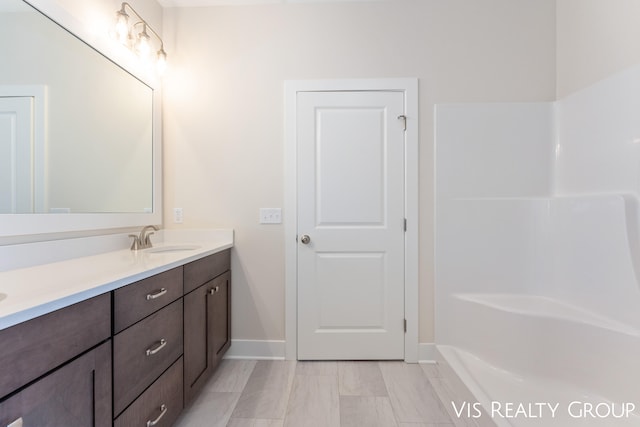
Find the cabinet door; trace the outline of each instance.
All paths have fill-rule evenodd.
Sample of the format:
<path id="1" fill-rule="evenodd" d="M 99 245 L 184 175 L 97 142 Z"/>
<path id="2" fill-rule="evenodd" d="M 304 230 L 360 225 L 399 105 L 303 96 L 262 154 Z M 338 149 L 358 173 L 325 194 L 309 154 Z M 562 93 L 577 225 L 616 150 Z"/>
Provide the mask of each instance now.
<path id="1" fill-rule="evenodd" d="M 231 273 L 227 272 L 213 280 L 213 292 L 211 295 L 211 305 L 210 310 L 209 325 L 210 352 L 211 364 L 215 367 L 219 362 L 229 346 L 230 342 L 230 285 Z"/>
<path id="2" fill-rule="evenodd" d="M 194 397 L 211 376 L 216 367 L 230 343 L 229 299 L 230 293 L 230 271 L 204 284 L 184 297 L 184 310 L 185 314 L 184 325 L 185 334 L 184 339 L 184 390 L 185 406 Z"/>
<path id="3" fill-rule="evenodd" d="M 184 296 L 184 397 L 185 405 L 190 402 L 211 375 L 212 368 L 209 362 L 208 353 L 208 307 L 210 303 L 210 297 L 209 292 L 211 288 L 210 283 L 213 282 L 208 282 L 188 294 Z"/>
<path id="4" fill-rule="evenodd" d="M 111 426 L 112 413 L 111 398 L 111 340 L 66 365 L 54 371 L 0 404 L 0 425 L 5 426 L 21 419 L 24 426 L 52 427 L 69 426 L 85 426 L 104 427 Z"/>

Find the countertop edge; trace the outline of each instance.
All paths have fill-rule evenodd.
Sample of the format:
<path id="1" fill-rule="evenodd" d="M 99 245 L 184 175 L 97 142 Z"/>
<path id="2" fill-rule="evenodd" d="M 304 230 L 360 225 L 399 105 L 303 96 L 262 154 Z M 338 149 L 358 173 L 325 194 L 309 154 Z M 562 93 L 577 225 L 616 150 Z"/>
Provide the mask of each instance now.
<path id="1" fill-rule="evenodd" d="M 47 300 L 2 316 L 0 316 L 0 330 L 6 329 L 10 327 L 83 301 L 144 279 L 216 253 L 232 248 L 234 245 L 233 238 L 231 241 L 199 250 L 186 256 L 178 258 L 151 268 L 131 274 L 125 273 L 122 276 L 99 285 L 92 285 L 82 290 L 72 292 L 68 295 L 64 295 Z"/>

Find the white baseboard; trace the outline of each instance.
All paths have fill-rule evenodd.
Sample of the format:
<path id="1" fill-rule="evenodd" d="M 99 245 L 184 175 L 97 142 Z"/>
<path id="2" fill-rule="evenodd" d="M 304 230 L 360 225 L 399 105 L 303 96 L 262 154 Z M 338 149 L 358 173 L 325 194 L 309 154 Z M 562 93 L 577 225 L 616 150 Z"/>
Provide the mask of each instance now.
<path id="1" fill-rule="evenodd" d="M 436 363 L 437 357 L 437 351 L 435 343 L 418 343 L 418 363 L 426 363 L 424 364 L 432 363 Z"/>
<path id="2" fill-rule="evenodd" d="M 232 340 L 231 345 L 224 358 L 229 359 L 244 359 L 267 360 L 285 360 L 285 340 Z"/>
<path id="3" fill-rule="evenodd" d="M 285 340 L 238 340 L 232 340 L 231 346 L 224 357 L 227 359 L 244 359 L 267 360 L 285 360 Z M 435 363 L 437 359 L 437 350 L 434 343 L 420 343 L 418 350 L 418 363 Z"/>

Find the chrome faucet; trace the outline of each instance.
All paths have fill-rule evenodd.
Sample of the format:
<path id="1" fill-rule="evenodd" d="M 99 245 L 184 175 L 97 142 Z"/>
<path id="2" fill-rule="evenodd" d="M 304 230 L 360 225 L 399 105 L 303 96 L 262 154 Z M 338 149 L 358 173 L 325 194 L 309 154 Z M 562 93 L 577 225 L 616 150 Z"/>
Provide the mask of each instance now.
<path id="1" fill-rule="evenodd" d="M 149 225 L 144 227 L 140 232 L 139 235 L 131 234 L 128 236 L 134 238 L 131 246 L 131 250 L 134 250 L 150 248 L 152 247 L 152 243 L 150 237 L 154 232 L 147 233 L 148 230 L 151 229 L 158 231 L 157 227 L 153 225 Z"/>

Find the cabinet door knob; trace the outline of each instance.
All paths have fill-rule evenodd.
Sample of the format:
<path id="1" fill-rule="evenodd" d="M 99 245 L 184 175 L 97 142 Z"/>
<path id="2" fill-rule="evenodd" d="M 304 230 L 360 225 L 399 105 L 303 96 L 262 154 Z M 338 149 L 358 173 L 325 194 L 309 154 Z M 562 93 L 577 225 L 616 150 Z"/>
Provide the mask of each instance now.
<path id="1" fill-rule="evenodd" d="M 209 292 L 210 295 L 213 295 L 219 291 L 219 286 L 217 286 L 215 287 L 210 289 Z"/>
<path id="2" fill-rule="evenodd" d="M 158 343 L 158 344 L 155 348 L 151 348 L 146 350 L 146 355 L 149 356 L 153 355 L 157 353 L 163 348 L 167 345 L 167 341 L 165 339 L 161 339 Z"/>
<path id="3" fill-rule="evenodd" d="M 161 411 L 159 415 L 156 419 L 152 420 L 148 420 L 146 424 L 147 427 L 151 427 L 154 426 L 159 423 L 162 418 L 166 413 L 168 409 L 166 405 L 162 404 L 160 408 L 160 412 Z"/>

